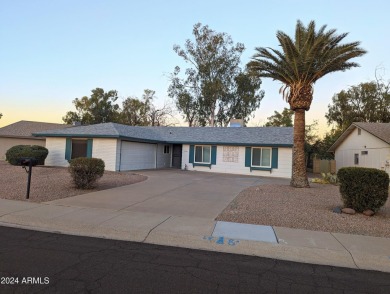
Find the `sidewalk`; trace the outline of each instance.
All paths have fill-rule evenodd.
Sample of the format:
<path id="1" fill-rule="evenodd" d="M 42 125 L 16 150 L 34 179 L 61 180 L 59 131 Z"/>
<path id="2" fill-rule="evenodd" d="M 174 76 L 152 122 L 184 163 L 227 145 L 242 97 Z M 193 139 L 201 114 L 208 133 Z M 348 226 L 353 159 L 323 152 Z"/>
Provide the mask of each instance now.
<path id="1" fill-rule="evenodd" d="M 51 232 L 140 242 L 214 251 L 258 256 L 300 262 L 390 272 L 390 239 L 374 237 L 293 229 L 277 227 L 257 226 L 244 227 L 231 223 L 222 223 L 206 218 L 183 216 L 178 216 L 132 211 L 59 205 L 55 203 L 33 203 L 0 199 L 0 225 Z M 265 230 L 267 237 L 264 241 L 244 240 L 246 237 L 235 237 L 245 233 L 246 229 Z M 260 240 L 263 233 L 259 233 Z"/>

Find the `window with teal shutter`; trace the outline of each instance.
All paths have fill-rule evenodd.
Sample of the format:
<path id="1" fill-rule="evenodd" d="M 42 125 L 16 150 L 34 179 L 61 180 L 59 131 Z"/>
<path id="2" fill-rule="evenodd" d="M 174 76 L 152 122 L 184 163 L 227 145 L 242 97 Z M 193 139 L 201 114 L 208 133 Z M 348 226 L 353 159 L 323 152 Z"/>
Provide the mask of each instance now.
<path id="1" fill-rule="evenodd" d="M 87 142 L 87 156 L 88 158 L 92 158 L 93 143 L 93 139 L 88 139 Z"/>
<path id="2" fill-rule="evenodd" d="M 272 161 L 271 168 L 276 169 L 278 168 L 278 148 L 272 148 Z"/>
<path id="3" fill-rule="evenodd" d="M 72 142 L 71 138 L 66 138 L 65 155 L 65 159 L 69 161 L 71 158 L 72 146 Z"/>
<path id="4" fill-rule="evenodd" d="M 245 147 L 245 167 L 251 167 L 251 147 Z"/>
<path id="5" fill-rule="evenodd" d="M 211 163 L 212 165 L 216 165 L 217 148 L 217 147 L 218 146 L 212 146 L 211 153 Z"/>
<path id="6" fill-rule="evenodd" d="M 278 169 L 278 148 L 258 147 L 245 147 L 245 167 L 249 167 L 251 171 L 254 170 L 259 170 L 272 172 L 272 169 Z"/>
<path id="7" fill-rule="evenodd" d="M 194 163 L 194 145 L 190 145 L 189 156 L 189 163 Z"/>

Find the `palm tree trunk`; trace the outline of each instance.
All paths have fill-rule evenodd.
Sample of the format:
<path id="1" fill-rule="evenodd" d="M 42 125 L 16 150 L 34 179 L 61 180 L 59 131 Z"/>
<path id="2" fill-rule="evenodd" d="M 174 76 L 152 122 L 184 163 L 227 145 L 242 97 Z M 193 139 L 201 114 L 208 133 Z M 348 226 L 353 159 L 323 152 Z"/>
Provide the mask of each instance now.
<path id="1" fill-rule="evenodd" d="M 294 126 L 294 141 L 292 161 L 292 178 L 290 184 L 291 186 L 299 188 L 310 187 L 307 177 L 305 159 L 304 145 L 305 143 L 305 109 L 295 109 Z"/>

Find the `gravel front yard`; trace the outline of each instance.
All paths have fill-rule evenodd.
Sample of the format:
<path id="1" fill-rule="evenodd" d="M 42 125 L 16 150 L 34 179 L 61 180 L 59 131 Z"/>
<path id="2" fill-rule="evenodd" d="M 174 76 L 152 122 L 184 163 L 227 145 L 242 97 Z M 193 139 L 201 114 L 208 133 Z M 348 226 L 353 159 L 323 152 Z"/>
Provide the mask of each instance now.
<path id="1" fill-rule="evenodd" d="M 96 188 L 89 190 L 81 190 L 74 188 L 67 168 L 57 167 L 50 167 L 38 166 L 33 168 L 30 195 L 30 201 L 35 202 L 44 202 L 78 195 L 136 183 L 146 180 L 146 176 L 141 175 L 130 172 L 114 172 L 106 171 L 103 176 L 98 180 L 98 184 Z M 0 161 L 0 198 L 16 200 L 25 200 L 27 183 L 27 174 L 22 167 L 13 166 L 4 161 Z"/>
<path id="2" fill-rule="evenodd" d="M 217 218 L 217 220 L 244 223 L 276 226 L 320 231 L 346 233 L 382 237 L 390 237 L 390 200 L 387 201 L 384 207 L 376 214 L 372 217 L 368 217 L 361 214 L 350 215 L 333 213 L 332 209 L 342 205 L 338 186 L 317 184 L 311 183 L 311 188 L 294 188 L 287 185 L 263 185 L 255 187 L 251 187 L 241 192 Z"/>

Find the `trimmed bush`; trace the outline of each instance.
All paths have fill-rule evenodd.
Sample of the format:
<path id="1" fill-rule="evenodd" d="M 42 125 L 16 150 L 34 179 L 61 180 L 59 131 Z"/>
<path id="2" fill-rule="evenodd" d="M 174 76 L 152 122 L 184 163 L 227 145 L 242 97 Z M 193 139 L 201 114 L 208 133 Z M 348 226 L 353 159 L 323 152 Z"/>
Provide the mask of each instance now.
<path id="1" fill-rule="evenodd" d="M 6 161 L 7 161 L 12 165 L 17 165 L 18 161 L 19 158 L 24 157 L 29 157 L 34 158 L 37 160 L 37 164 L 40 165 L 44 165 L 44 162 L 48 154 L 48 149 L 42 146 L 34 145 L 16 145 L 7 150 L 6 155 Z"/>
<path id="2" fill-rule="evenodd" d="M 91 189 L 95 187 L 96 182 L 99 178 L 103 176 L 105 167 L 105 163 L 102 159 L 94 158 L 89 158 L 81 157 L 70 160 L 69 171 L 72 177 L 74 183 L 77 188 L 82 189 Z"/>
<path id="3" fill-rule="evenodd" d="M 352 208 L 359 212 L 369 209 L 376 212 L 385 204 L 389 193 L 389 175 L 384 171 L 372 168 L 348 167 L 339 169 L 337 176 L 340 183 L 340 193 L 345 207 Z"/>

